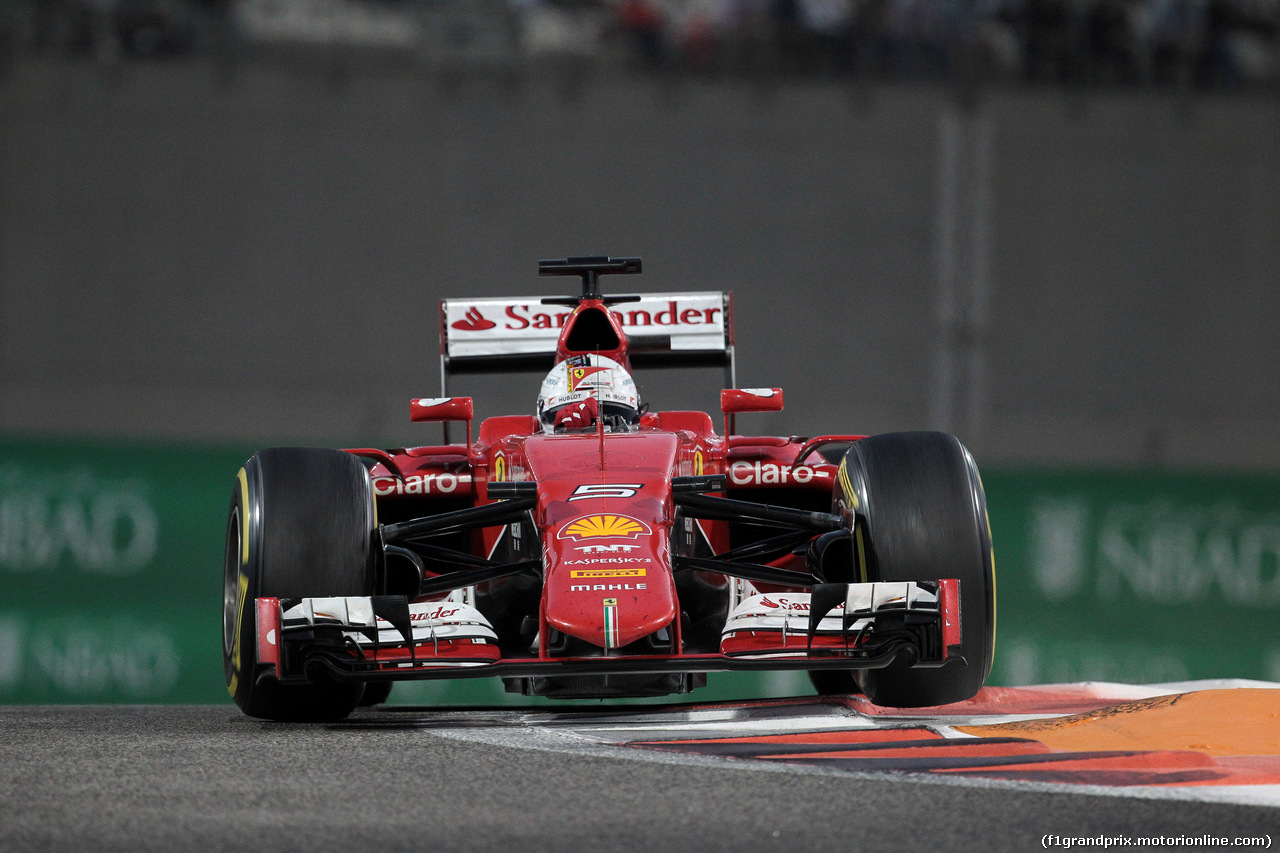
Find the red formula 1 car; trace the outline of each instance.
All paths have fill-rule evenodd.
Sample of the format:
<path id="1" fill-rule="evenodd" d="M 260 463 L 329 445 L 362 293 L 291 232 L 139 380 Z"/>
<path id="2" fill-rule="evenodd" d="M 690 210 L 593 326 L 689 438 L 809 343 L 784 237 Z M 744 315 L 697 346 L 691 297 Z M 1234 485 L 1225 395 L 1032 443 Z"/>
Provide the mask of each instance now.
<path id="1" fill-rule="evenodd" d="M 280 720 L 340 719 L 359 705 L 383 700 L 396 680 L 499 676 L 510 692 L 560 698 L 660 696 L 702 687 L 710 671 L 804 669 L 822 693 L 860 691 L 877 704 L 919 707 L 959 701 L 975 695 L 990 670 L 995 626 L 993 559 L 983 490 L 971 454 L 950 434 L 924 432 L 784 438 L 737 435 L 735 414 L 781 410 L 780 388 L 723 390 L 723 431 L 702 411 L 651 411 L 638 399 L 631 368 L 648 364 L 722 364 L 734 385 L 731 301 L 719 292 L 602 296 L 599 276 L 640 272 L 640 260 L 591 257 L 540 262 L 540 274 L 580 276 L 582 294 L 568 298 L 445 300 L 442 304 L 442 385 L 447 395 L 450 375 L 477 370 L 548 369 L 535 414 L 487 418 L 472 436 L 472 399 L 454 396 L 411 401 L 412 420 L 444 422 L 443 445 L 394 449 L 267 448 L 254 454 L 236 476 L 228 525 L 224 585 L 224 657 L 228 690 L 247 715 Z M 467 443 L 449 443 L 449 422 L 466 422 Z"/>

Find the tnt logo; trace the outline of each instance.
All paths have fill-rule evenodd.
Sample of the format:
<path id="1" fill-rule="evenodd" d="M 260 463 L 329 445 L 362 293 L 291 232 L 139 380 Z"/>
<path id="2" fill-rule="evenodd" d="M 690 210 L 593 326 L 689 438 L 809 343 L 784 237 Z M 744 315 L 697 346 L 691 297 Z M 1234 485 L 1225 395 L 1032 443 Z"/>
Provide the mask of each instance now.
<path id="1" fill-rule="evenodd" d="M 578 551 L 589 554 L 612 553 L 628 553 L 638 549 L 639 545 L 615 544 L 597 545 L 581 546 L 576 548 Z"/>

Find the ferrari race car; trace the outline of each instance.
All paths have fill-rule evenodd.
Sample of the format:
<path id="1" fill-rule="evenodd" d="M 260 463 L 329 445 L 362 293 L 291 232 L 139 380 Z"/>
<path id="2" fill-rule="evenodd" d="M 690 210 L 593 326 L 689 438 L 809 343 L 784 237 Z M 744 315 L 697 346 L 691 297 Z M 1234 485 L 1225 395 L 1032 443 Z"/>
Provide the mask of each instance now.
<path id="1" fill-rule="evenodd" d="M 385 450 L 279 447 L 257 451 L 236 475 L 227 530 L 224 581 L 224 663 L 228 691 L 245 714 L 275 720 L 337 720 L 360 705 L 383 701 L 398 680 L 500 677 L 509 692 L 566 699 L 676 695 L 704 685 L 709 671 L 806 669 L 820 694 L 861 692 L 877 704 L 920 708 L 968 699 L 982 686 L 991 666 L 995 620 L 993 560 L 984 494 L 973 458 L 955 437 L 936 432 L 780 437 L 737 434 L 736 414 L 782 410 L 781 388 L 735 388 L 732 301 L 718 291 L 603 296 L 600 276 L 641 272 L 639 258 L 585 257 L 539 262 L 539 274 L 580 277 L 581 295 L 535 299 L 451 299 L 441 302 L 442 397 L 411 400 L 411 420 L 442 423 L 443 444 Z M 632 368 L 659 365 L 724 365 L 721 430 L 703 411 L 651 411 L 638 398 Z M 472 435 L 473 399 L 448 395 L 451 376 L 489 370 L 547 370 L 534 413 L 486 418 Z M 450 442 L 450 423 L 466 422 L 466 443 Z"/>

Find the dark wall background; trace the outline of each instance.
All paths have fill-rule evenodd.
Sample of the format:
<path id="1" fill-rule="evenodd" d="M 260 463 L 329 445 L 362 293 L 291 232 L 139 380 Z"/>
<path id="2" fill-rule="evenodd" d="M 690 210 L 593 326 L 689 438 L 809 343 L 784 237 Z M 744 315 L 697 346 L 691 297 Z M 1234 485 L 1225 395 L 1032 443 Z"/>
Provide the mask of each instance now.
<path id="1" fill-rule="evenodd" d="M 556 292 L 559 281 L 536 279 L 536 258 L 588 253 L 643 255 L 647 273 L 612 288 L 733 290 L 736 295 L 740 385 L 784 385 L 788 410 L 747 428 L 801 434 L 949 426 L 986 464 L 1065 463 L 1244 468 L 1280 466 L 1274 416 L 1280 406 L 1280 105 L 1273 92 L 1184 96 L 1123 89 L 1095 92 L 1006 88 L 988 93 L 972 114 L 958 113 L 947 88 L 903 83 L 850 87 L 814 81 L 764 90 L 735 81 L 666 83 L 616 74 L 577 81 L 531 75 L 518 87 L 466 76 L 449 88 L 414 70 L 347 64 L 338 76 L 279 62 L 244 65 L 228 80 L 203 61 L 139 62 L 103 68 L 35 56 L 17 62 L 0 85 L 0 432 L 32 435 L 127 436 L 219 442 L 391 445 L 435 440 L 407 419 L 407 398 L 438 390 L 437 300 L 445 296 Z M 987 203 L 974 246 L 986 246 L 981 317 L 958 329 L 939 322 L 939 256 L 948 127 L 984 137 L 991 157 L 986 177 L 961 160 L 961 187 Z M 655 407 L 716 407 L 718 372 L 700 376 L 639 378 Z M 467 382 L 483 415 L 531 409 L 537 379 Z M 981 366 L 952 385 L 958 415 L 940 414 L 934 367 L 947 340 Z"/>

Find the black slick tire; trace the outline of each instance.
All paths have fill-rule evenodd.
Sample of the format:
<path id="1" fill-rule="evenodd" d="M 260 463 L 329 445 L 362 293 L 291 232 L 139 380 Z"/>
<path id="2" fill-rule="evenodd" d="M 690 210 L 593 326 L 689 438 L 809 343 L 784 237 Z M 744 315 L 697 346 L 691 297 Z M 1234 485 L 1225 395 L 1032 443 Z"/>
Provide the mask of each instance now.
<path id="1" fill-rule="evenodd" d="M 311 448 L 267 448 L 254 454 L 236 476 L 229 515 L 224 568 L 223 635 L 224 670 L 229 693 L 246 715 L 280 721 L 331 721 L 346 718 L 362 699 L 363 685 L 318 680 L 307 684 L 282 684 L 270 675 L 263 677 L 257 665 L 255 598 L 328 597 L 373 595 L 375 582 L 371 535 L 376 523 L 374 500 L 367 470 L 355 456 L 336 450 Z"/>
<path id="2" fill-rule="evenodd" d="M 836 492 L 837 511 L 843 511 L 851 523 L 861 524 L 861 556 L 855 562 L 856 581 L 919 581 L 955 578 L 960 581 L 961 659 L 939 668 L 915 668 L 900 660 L 886 668 L 862 670 L 855 675 L 858 688 L 875 704 L 893 707 L 925 707 L 949 704 L 972 698 L 984 684 L 992 665 L 996 622 L 994 561 L 984 490 L 973 458 L 956 437 L 941 432 L 904 432 L 872 436 L 853 443 L 841 463 Z"/>
<path id="3" fill-rule="evenodd" d="M 365 684 L 364 691 L 359 703 L 359 707 L 369 707 L 385 703 L 388 699 L 394 686 L 392 682 L 372 682 Z"/>

